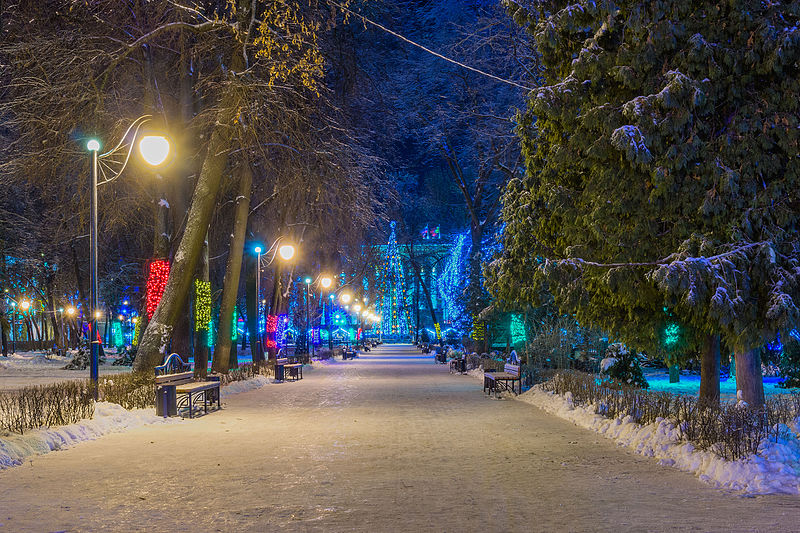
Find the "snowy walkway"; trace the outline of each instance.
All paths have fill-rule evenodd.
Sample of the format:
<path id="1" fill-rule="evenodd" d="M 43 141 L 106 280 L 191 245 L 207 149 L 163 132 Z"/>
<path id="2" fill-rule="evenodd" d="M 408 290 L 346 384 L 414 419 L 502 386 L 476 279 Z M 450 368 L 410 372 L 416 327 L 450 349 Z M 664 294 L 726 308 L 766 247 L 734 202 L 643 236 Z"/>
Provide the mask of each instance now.
<path id="1" fill-rule="evenodd" d="M 226 398 L 223 411 L 190 421 L 131 430 L 40 457 L 19 467 L 0 472 L 0 531 L 368 531 L 372 532 L 465 531 L 799 531 L 800 499 L 786 496 L 746 498 L 714 489 L 691 476 L 619 448 L 610 441 L 521 402 L 486 400 L 475 378 L 456 375 L 410 348 L 388 346 L 351 361 L 315 365 L 301 382 L 270 385 Z"/>

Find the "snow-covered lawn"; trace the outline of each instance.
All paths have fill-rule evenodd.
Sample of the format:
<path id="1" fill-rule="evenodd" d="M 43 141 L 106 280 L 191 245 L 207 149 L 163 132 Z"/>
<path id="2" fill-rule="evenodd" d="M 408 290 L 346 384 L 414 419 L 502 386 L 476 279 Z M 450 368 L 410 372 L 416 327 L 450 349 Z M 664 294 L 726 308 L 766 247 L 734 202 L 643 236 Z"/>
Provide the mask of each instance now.
<path id="1" fill-rule="evenodd" d="M 116 433 L 145 425 L 180 423 L 184 420 L 180 418 L 165 418 L 156 416 L 154 408 L 128 410 L 116 404 L 105 402 L 98 402 L 95 406 L 95 412 L 92 418 L 65 426 L 30 431 L 20 435 L 8 433 L 0 433 L 0 470 L 22 464 L 29 457 L 67 448 L 88 440 L 93 440 L 110 433 Z M 250 380 L 234 382 L 223 387 L 221 391 L 222 398 L 261 387 L 270 382 L 269 378 L 260 375 Z"/>
<path id="2" fill-rule="evenodd" d="M 89 378 L 89 369 L 81 370 L 66 370 L 62 368 L 71 361 L 73 352 L 66 357 L 60 357 L 39 351 L 31 352 L 18 352 L 7 357 L 0 356 L 0 391 L 14 390 L 33 385 L 42 385 L 70 380 L 80 380 Z M 100 366 L 100 375 L 117 374 L 131 371 L 130 367 L 112 365 L 114 354 L 110 353 L 106 364 Z"/>
<path id="3" fill-rule="evenodd" d="M 681 374 L 679 383 L 669 383 L 669 378 L 668 371 L 664 370 L 662 371 L 645 371 L 645 377 L 648 382 L 650 390 L 669 392 L 679 394 L 685 394 L 698 395 L 700 384 L 700 376 L 696 374 Z M 789 392 L 788 390 L 779 387 L 780 378 L 772 377 L 764 377 L 764 389 L 766 395 L 780 394 Z M 720 391 L 723 399 L 735 399 L 736 395 L 736 387 L 735 378 L 731 378 L 720 382 Z"/>

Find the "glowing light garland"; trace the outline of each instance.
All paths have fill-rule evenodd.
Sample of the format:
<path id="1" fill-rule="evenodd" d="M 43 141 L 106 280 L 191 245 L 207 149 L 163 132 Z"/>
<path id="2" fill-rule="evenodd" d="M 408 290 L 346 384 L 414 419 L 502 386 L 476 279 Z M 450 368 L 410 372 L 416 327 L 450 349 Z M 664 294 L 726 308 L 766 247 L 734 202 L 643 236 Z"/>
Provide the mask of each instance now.
<path id="1" fill-rule="evenodd" d="M 439 323 L 438 322 L 434 324 L 434 326 L 436 335 L 436 339 L 439 340 L 442 338 L 441 333 L 441 328 Z"/>
<path id="2" fill-rule="evenodd" d="M 279 320 L 277 315 L 268 315 L 266 319 L 266 323 L 265 330 L 267 337 L 266 344 L 267 348 L 277 348 L 278 344 L 277 335 Z"/>
<path id="3" fill-rule="evenodd" d="M 140 325 L 142 321 L 141 320 L 137 320 L 134 329 L 134 333 L 132 341 L 132 346 L 137 346 L 138 344 L 140 332 Z"/>
<path id="4" fill-rule="evenodd" d="M 235 305 L 232 314 L 232 322 L 231 341 L 238 341 L 238 314 Z"/>
<path id="5" fill-rule="evenodd" d="M 674 323 L 671 323 L 666 326 L 664 334 L 664 345 L 669 347 L 673 346 L 677 344 L 680 338 L 680 329 L 678 325 Z"/>
<path id="6" fill-rule="evenodd" d="M 279 314 L 276 329 L 276 343 L 278 347 L 283 347 L 285 343 L 285 336 L 287 328 L 288 322 L 288 316 L 285 314 Z"/>
<path id="7" fill-rule="evenodd" d="M 114 346 L 120 347 L 125 345 L 122 332 L 121 323 L 117 322 L 112 322 L 112 334 L 113 342 Z"/>
<path id="8" fill-rule="evenodd" d="M 211 285 L 209 281 L 199 280 L 195 280 L 195 331 L 205 331 L 209 330 L 209 323 L 211 320 Z"/>
<path id="9" fill-rule="evenodd" d="M 525 325 L 522 317 L 518 314 L 512 314 L 510 322 L 510 329 L 511 343 L 514 344 L 526 342 L 527 338 Z"/>
<path id="10" fill-rule="evenodd" d="M 473 314 L 473 320 L 471 338 L 476 341 L 483 341 L 485 338 L 486 327 L 484 322 L 478 319 L 477 315 Z"/>
<path id="11" fill-rule="evenodd" d="M 148 319 L 151 319 L 162 297 L 169 277 L 170 267 L 169 261 L 165 260 L 155 260 L 150 263 L 148 279 L 146 285 L 146 311 Z"/>

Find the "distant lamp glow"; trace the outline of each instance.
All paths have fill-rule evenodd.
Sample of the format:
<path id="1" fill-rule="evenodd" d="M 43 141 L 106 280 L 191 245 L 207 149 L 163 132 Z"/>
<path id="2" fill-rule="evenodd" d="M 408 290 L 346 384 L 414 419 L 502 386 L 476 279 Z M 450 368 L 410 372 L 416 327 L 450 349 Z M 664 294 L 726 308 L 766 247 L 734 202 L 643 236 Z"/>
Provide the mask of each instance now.
<path id="1" fill-rule="evenodd" d="M 256 246 L 254 249 L 254 251 L 257 255 L 258 254 L 262 253 L 262 248 L 260 246 Z"/>
<path id="2" fill-rule="evenodd" d="M 119 321 L 124 321 L 125 318 L 124 315 L 120 314 L 118 317 Z"/>
<path id="3" fill-rule="evenodd" d="M 139 143 L 139 150 L 144 160 L 151 166 L 157 166 L 162 164 L 168 157 L 170 149 L 169 141 L 165 137 L 161 136 L 150 135 L 142 137 Z"/>
<path id="4" fill-rule="evenodd" d="M 132 320 L 133 323 L 136 324 L 138 323 L 138 317 L 133 317 Z"/>
<path id="5" fill-rule="evenodd" d="M 313 280 L 309 277 L 307 277 L 304 279 L 304 283 L 308 284 L 307 285 L 311 283 L 312 281 Z"/>
<path id="6" fill-rule="evenodd" d="M 123 303 L 123 305 L 127 305 L 125 306 L 129 305 L 129 301 L 128 300 L 124 300 Z"/>
<path id="7" fill-rule="evenodd" d="M 353 307 L 354 311 L 357 313 L 359 313 L 360 312 L 362 308 L 360 304 L 355 304 Z"/>
<path id="8" fill-rule="evenodd" d="M 101 316 L 101 311 L 97 310 L 96 312 L 95 310 L 95 318 L 100 319 L 102 315 Z"/>
<path id="9" fill-rule="evenodd" d="M 345 292 L 340 295 L 340 301 L 344 304 L 349 304 L 352 298 L 350 294 Z"/>
<path id="10" fill-rule="evenodd" d="M 326 276 L 321 278 L 320 283 L 323 288 L 328 289 L 332 284 L 332 279 Z"/>
<path id="11" fill-rule="evenodd" d="M 278 252 L 279 256 L 284 260 L 288 261 L 295 255 L 295 249 L 293 245 L 286 244 L 279 247 Z"/>
<path id="12" fill-rule="evenodd" d="M 90 151 L 95 151 L 95 152 L 100 150 L 100 144 L 98 140 L 94 139 L 90 139 L 87 143 L 87 149 Z"/>
<path id="13" fill-rule="evenodd" d="M 67 308 L 66 307 L 66 311 L 67 315 L 71 317 L 71 316 L 75 315 L 76 311 L 77 310 L 73 307 L 71 306 Z"/>
<path id="14" fill-rule="evenodd" d="M 19 305 L 20 307 L 23 311 L 27 311 L 30 307 L 31 303 L 27 300 L 23 300 Z"/>

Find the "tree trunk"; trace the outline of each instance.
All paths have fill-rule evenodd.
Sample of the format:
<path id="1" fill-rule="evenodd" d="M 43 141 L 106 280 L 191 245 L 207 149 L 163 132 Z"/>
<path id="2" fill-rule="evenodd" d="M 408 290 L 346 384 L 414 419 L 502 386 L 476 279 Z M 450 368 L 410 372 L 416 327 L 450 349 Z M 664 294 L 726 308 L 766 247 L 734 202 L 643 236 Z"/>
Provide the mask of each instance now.
<path id="1" fill-rule="evenodd" d="M 244 160 L 239 167 L 239 184 L 232 235 L 224 279 L 220 306 L 219 327 L 213 363 L 212 367 L 214 371 L 227 373 L 230 367 L 232 354 L 231 350 L 232 344 L 231 333 L 236 326 L 233 322 L 233 314 L 237 299 L 249 210 L 253 175 L 248 161 Z"/>
<path id="2" fill-rule="evenodd" d="M 228 153 L 233 133 L 231 125 L 234 121 L 238 98 L 234 87 L 230 87 L 225 95 L 218 112 L 205 159 L 194 192 L 185 230 L 175 255 L 163 296 L 143 335 L 137 354 L 135 371 L 149 372 L 161 362 L 178 316 L 191 286 L 195 269 L 212 215 L 220 185 L 221 179 L 228 161 Z M 240 57 L 238 62 L 234 61 L 233 69 L 238 71 L 242 67 Z M 240 54 L 234 52 L 234 59 Z"/>
<path id="3" fill-rule="evenodd" d="M 669 383 L 680 383 L 680 367 L 677 363 L 669 366 Z"/>
<path id="4" fill-rule="evenodd" d="M 437 325 L 437 320 L 435 310 L 433 305 L 431 296 L 430 291 L 427 285 L 424 281 L 421 276 L 420 268 L 416 261 L 410 261 L 413 268 L 419 284 L 422 288 L 423 293 L 426 299 L 433 323 Z M 439 336 L 437 336 L 437 342 L 442 346 L 442 338 Z"/>
<path id="5" fill-rule="evenodd" d="M 699 395 L 699 402 L 704 405 L 713 407 L 719 406 L 720 398 L 720 335 L 713 334 L 706 337 L 703 350 L 701 362 L 701 379 Z"/>
<path id="6" fill-rule="evenodd" d="M 753 407 L 759 407 L 764 405 L 765 399 L 763 384 L 763 378 L 761 364 L 760 349 L 745 349 L 738 346 L 735 351 L 737 396 Z"/>

